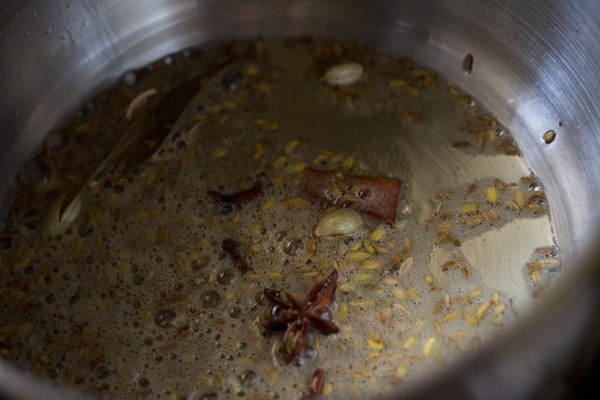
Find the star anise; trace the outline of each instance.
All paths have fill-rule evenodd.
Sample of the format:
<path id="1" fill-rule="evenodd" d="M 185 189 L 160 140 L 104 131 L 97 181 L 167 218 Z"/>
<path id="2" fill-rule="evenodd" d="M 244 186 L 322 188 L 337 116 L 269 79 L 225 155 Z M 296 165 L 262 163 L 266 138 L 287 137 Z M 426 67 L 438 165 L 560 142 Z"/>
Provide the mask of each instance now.
<path id="1" fill-rule="evenodd" d="M 289 363 L 308 345 L 310 330 L 316 330 L 326 335 L 339 332 L 339 327 L 330 320 L 330 308 L 333 302 L 336 288 L 338 275 L 337 270 L 333 270 L 329 275 L 314 285 L 306 297 L 304 303 L 300 303 L 294 296 L 287 292 L 274 289 L 264 289 L 265 296 L 282 309 L 278 317 L 265 324 L 265 328 L 269 331 L 285 331 L 283 339 L 283 347 L 284 359 Z"/>

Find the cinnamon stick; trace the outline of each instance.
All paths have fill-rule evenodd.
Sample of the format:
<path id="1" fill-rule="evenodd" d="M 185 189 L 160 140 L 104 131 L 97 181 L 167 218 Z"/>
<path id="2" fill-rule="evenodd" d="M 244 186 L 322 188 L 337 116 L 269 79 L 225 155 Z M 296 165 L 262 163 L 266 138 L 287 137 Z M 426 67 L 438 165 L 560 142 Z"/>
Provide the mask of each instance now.
<path id="1" fill-rule="evenodd" d="M 370 176 L 359 176 L 307 168 L 305 171 L 306 175 L 305 192 L 318 199 L 339 207 L 350 207 L 370 215 L 388 224 L 395 223 L 396 212 L 401 182 L 395 179 Z"/>

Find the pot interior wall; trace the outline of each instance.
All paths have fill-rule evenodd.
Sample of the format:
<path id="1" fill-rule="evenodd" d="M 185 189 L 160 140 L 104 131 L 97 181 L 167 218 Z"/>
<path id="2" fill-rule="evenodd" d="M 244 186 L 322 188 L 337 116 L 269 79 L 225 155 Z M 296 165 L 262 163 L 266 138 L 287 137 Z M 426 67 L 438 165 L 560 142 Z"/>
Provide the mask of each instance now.
<path id="1" fill-rule="evenodd" d="M 553 222 L 566 265 L 573 265 L 591 242 L 599 216 L 595 201 L 599 197 L 600 139 L 596 134 L 600 127 L 600 52 L 598 20 L 600 15 L 591 0 L 573 3 L 557 1 L 476 1 L 460 0 L 449 2 L 419 0 L 393 1 L 303 0 L 262 1 L 258 0 L 203 1 L 183 0 L 49 2 L 39 0 L 10 3 L 1 15 L 0 70 L 0 122 L 0 211 L 8 206 L 18 166 L 39 150 L 47 132 L 88 96 L 94 89 L 109 83 L 125 71 L 184 48 L 217 39 L 232 38 L 308 36 L 356 41 L 408 57 L 436 71 L 474 95 L 514 133 L 527 161 L 544 184 L 551 202 Z M 468 52 L 475 57 L 473 72 L 467 75 L 461 68 L 463 58 Z M 557 139 L 547 146 L 542 139 L 543 132 L 550 129 L 557 131 Z"/>
<path id="2" fill-rule="evenodd" d="M 584 14 L 585 2 L 578 2 L 578 6 L 556 3 L 551 7 L 544 2 L 484 2 L 463 0 L 451 3 L 430 1 L 379 2 L 319 1 L 168 1 L 154 0 L 141 3 L 112 0 L 103 2 L 84 1 L 55 4 L 39 1 L 12 4 L 2 17 L 4 24 L 1 52 L 4 72 L 0 81 L 3 103 L 0 113 L 2 127 L 0 206 L 6 207 L 17 167 L 38 148 L 48 130 L 95 88 L 111 81 L 124 71 L 189 46 L 220 38 L 298 36 L 302 35 L 358 41 L 409 57 L 439 72 L 474 95 L 514 133 L 529 163 L 545 184 L 551 200 L 555 230 L 568 265 L 581 250 L 592 233 L 598 213 L 593 203 L 600 190 L 594 179 L 600 166 L 597 155 L 600 145 L 593 133 L 599 124 L 597 79 L 598 53 L 593 33 L 586 24 L 594 15 Z M 467 53 L 474 54 L 473 74 L 464 74 L 460 63 Z M 557 131 L 557 138 L 550 146 L 543 143 L 541 136 L 548 128 Z"/>

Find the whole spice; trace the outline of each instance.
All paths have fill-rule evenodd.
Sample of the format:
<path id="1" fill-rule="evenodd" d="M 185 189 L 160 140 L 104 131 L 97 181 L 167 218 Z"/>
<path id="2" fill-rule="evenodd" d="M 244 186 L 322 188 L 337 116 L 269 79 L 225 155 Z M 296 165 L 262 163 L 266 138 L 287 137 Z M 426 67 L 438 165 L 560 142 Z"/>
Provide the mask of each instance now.
<path id="1" fill-rule="evenodd" d="M 172 89 L 157 100 L 155 104 L 140 112 L 120 139 L 115 142 L 105 155 L 92 164 L 72 186 L 63 199 L 59 212 L 59 221 L 66 210 L 97 175 L 110 163 L 125 159 L 131 168 L 141 164 L 151 158 L 174 133 L 182 129 L 191 121 L 199 106 L 211 92 L 215 91 L 221 84 L 222 78 L 237 64 L 230 60 L 218 67 L 217 71 L 204 83 L 205 75 L 200 76 Z"/>
<path id="2" fill-rule="evenodd" d="M 239 243 L 234 240 L 230 238 L 228 238 L 222 241 L 222 250 L 228 254 L 229 254 L 232 259 L 233 264 L 235 268 L 239 270 L 243 273 L 249 270 L 250 268 L 248 264 L 244 258 L 240 255 L 238 251 Z"/>
<path id="3" fill-rule="evenodd" d="M 340 64 L 330 67 L 325 73 L 323 79 L 328 85 L 335 86 L 347 86 L 357 82 L 363 77 L 363 67 L 359 64 L 352 62 Z"/>
<path id="4" fill-rule="evenodd" d="M 317 400 L 322 398 L 323 390 L 324 386 L 325 374 L 322 369 L 317 369 L 313 374 L 311 382 L 307 389 L 307 390 L 301 399 L 304 400 Z"/>
<path id="5" fill-rule="evenodd" d="M 77 219 L 81 213 L 82 205 L 80 197 L 76 196 L 65 210 L 60 215 L 60 207 L 65 195 L 61 195 L 52 202 L 46 215 L 44 218 L 41 228 L 44 235 L 53 237 L 67 230 Z"/>
<path id="6" fill-rule="evenodd" d="M 388 224 L 394 223 L 401 182 L 395 179 L 367 176 L 357 176 L 309 168 L 305 169 L 306 176 L 305 193 L 334 205 L 353 208 L 366 213 Z"/>
<path id="7" fill-rule="evenodd" d="M 283 310 L 278 317 L 265 324 L 265 329 L 271 332 L 285 330 L 283 341 L 284 358 L 289 364 L 308 344 L 310 329 L 317 330 L 326 335 L 340 332 L 339 327 L 325 316 L 331 315 L 330 308 L 334 299 L 338 276 L 337 270 L 334 269 L 329 275 L 314 285 L 306 297 L 304 303 L 300 303 L 294 296 L 287 292 L 268 288 L 264 289 L 265 296 Z"/>
<path id="8" fill-rule="evenodd" d="M 326 212 L 319 221 L 315 229 L 315 235 L 318 236 L 341 235 L 348 235 L 354 233 L 362 227 L 363 223 L 361 216 L 357 211 L 347 208 L 342 208 Z"/>
<path id="9" fill-rule="evenodd" d="M 157 89 L 153 88 L 145 91 L 141 93 L 135 98 L 131 102 L 128 106 L 126 112 L 126 119 L 129 123 L 133 120 L 134 114 L 138 112 L 141 109 L 146 106 L 147 101 L 149 97 L 151 97 L 157 93 Z"/>
<path id="10" fill-rule="evenodd" d="M 474 59 L 473 55 L 469 53 L 464 57 L 462 67 L 463 71 L 467 72 L 469 75 L 472 71 L 473 67 Z"/>

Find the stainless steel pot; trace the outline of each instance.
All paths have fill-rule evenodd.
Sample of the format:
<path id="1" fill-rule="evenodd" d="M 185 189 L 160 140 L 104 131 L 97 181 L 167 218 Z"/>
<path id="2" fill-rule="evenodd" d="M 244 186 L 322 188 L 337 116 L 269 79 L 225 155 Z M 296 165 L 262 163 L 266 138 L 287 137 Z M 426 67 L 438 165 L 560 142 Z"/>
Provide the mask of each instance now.
<path id="1" fill-rule="evenodd" d="M 407 57 L 438 71 L 473 94 L 515 134 L 529 164 L 544 183 L 552 205 L 552 217 L 566 268 L 565 278 L 541 309 L 503 338 L 455 368 L 443 372 L 431 383 L 403 396 L 478 398 L 519 398 L 561 396 L 567 372 L 583 366 L 598 345 L 597 317 L 599 276 L 594 270 L 597 258 L 592 246 L 598 242 L 597 228 L 600 216 L 596 202 L 600 194 L 600 8 L 595 0 L 454 0 L 355 1 L 347 0 L 149 0 L 141 1 L 105 0 L 54 1 L 30 0 L 3 2 L 0 23 L 0 208 L 5 209 L 12 193 L 14 177 L 20 165 L 38 150 L 48 130 L 96 88 L 110 82 L 124 71 L 146 63 L 168 53 L 218 38 L 311 36 L 358 41 Z M 0 363 L 0 392 L 15 398 L 64 398 L 60 392 Z M 465 74 L 460 65 L 466 53 L 474 54 L 473 73 Z M 545 144 L 541 134 L 553 128 L 558 134 L 552 144 Z"/>

